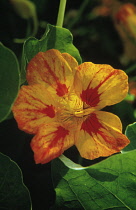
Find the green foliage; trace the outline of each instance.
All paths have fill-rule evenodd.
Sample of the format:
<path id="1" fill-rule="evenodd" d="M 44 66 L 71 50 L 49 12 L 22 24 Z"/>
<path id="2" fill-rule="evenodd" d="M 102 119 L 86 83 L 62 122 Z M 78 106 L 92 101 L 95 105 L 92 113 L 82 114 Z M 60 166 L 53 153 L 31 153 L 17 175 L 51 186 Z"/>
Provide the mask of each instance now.
<path id="1" fill-rule="evenodd" d="M 14 162 L 9 158 L 1 153 L 0 154 L 0 210 L 24 210 L 31 210 L 31 203 L 29 193 L 26 187 L 23 182 L 22 178 L 22 174 L 19 168 L 15 162 Z"/>
<path id="2" fill-rule="evenodd" d="M 49 24 L 47 27 L 46 31 L 41 40 L 31 37 L 29 39 L 28 38 L 24 44 L 24 56 L 26 60 L 26 62 L 29 62 L 39 51 L 44 52 L 50 49 L 57 49 L 61 52 L 66 52 L 70 54 L 77 59 L 78 62 L 81 63 L 81 58 L 77 49 L 73 44 L 73 40 L 72 35 L 68 29 L 63 28 L 55 26 Z"/>
<path id="3" fill-rule="evenodd" d="M 48 0 L 40 0 L 40 5 L 39 2 L 36 0 L 30 0 L 36 5 L 37 13 L 40 14 L 43 12 L 46 12 L 44 11 L 45 9 L 46 7 L 47 9 Z"/>
<path id="4" fill-rule="evenodd" d="M 117 210 L 122 209 L 135 209 L 136 203 L 135 197 L 136 193 L 136 150 L 126 153 L 122 154 L 114 155 L 99 163 L 85 168 L 77 168 L 76 164 L 75 167 L 77 169 L 72 168 L 72 169 L 68 167 L 58 159 L 54 160 L 52 166 L 53 173 L 53 177 L 56 193 L 56 201 L 54 209 L 74 209 L 99 210 L 104 209 L 102 210 L 115 209 Z M 72 166 L 74 165 L 72 162 Z"/>
<path id="5" fill-rule="evenodd" d="M 21 67 L 21 72 L 19 72 L 19 66 L 18 61 L 14 53 L 3 45 L 10 47 L 16 54 L 20 58 L 22 48 L 14 42 L 16 37 L 22 38 L 26 33 L 27 22 L 21 19 L 21 14 L 16 14 L 11 7 L 12 4 L 8 1 L 2 0 L 0 5 L 4 7 L 1 12 L 1 16 L 5 17 L 4 22 L 2 18 L 1 41 L 5 44 L 0 46 L 0 123 L 0 131 L 1 138 L 0 145 L 1 151 L 14 157 L 20 164 L 27 178 L 27 182 L 31 192 L 33 202 L 38 202 L 38 208 L 33 206 L 34 209 L 48 209 L 47 205 L 50 206 L 49 196 L 53 201 L 54 190 L 50 197 L 50 193 L 52 184 L 49 179 L 51 175 L 49 164 L 38 166 L 31 162 L 31 157 L 33 160 L 33 155 L 28 145 L 31 137 L 16 129 L 14 129 L 14 119 L 3 122 L 11 114 L 11 109 L 17 95 L 20 84 L 24 83 L 26 79 L 26 65 L 39 51 L 43 52 L 52 48 L 57 49 L 61 52 L 66 52 L 75 57 L 79 64 L 82 62 L 78 49 L 81 50 L 84 61 L 91 61 L 95 63 L 106 63 L 111 65 L 116 68 L 127 69 L 126 72 L 131 80 L 135 81 L 135 64 L 130 63 L 127 67 L 120 63 L 120 56 L 123 52 L 124 42 L 119 35 L 114 26 L 110 17 L 99 17 L 95 19 L 91 19 L 93 9 L 100 1 L 91 0 L 77 1 L 71 1 L 67 8 L 67 18 L 69 21 L 65 24 L 66 28 L 57 27 L 53 25 L 48 24 L 44 35 L 42 36 L 41 22 L 45 23 L 49 22 L 53 24 L 53 19 L 56 15 L 55 11 L 58 5 L 58 1 L 54 1 L 54 5 L 49 5 L 51 1 L 45 0 L 38 1 L 36 0 L 31 0 L 36 6 L 39 25 L 36 26 L 37 37 L 43 37 L 39 40 L 33 37 L 28 38 L 23 45 L 23 49 Z M 123 132 L 127 128 L 125 133 L 131 142 L 127 147 L 123 149 L 121 154 L 114 155 L 96 164 L 86 167 L 76 164 L 69 159 L 62 155 L 59 159 L 55 159 L 52 163 L 52 167 L 53 181 L 56 193 L 55 205 L 51 208 L 56 210 L 75 209 L 98 210 L 123 210 L 127 209 L 132 210 L 136 209 L 136 123 L 132 124 L 135 120 L 134 112 L 136 99 L 133 94 L 133 99 L 130 104 L 125 100 L 118 104 L 110 107 L 111 111 L 120 117 L 123 125 Z M 31 203 L 29 193 L 23 182 L 21 172 L 17 165 L 8 157 L 0 153 L 0 210 L 31 210 Z M 66 27 L 70 29 L 74 35 L 74 41 L 79 49 L 73 45 L 73 38 L 71 33 Z M 29 157 L 28 165 L 30 164 L 28 172 L 26 164 L 27 157 Z M 44 185 L 45 181 L 50 187 L 49 191 Z M 42 203 L 43 200 L 48 202 L 43 208 Z M 43 183 L 44 190 L 40 190 Z M 31 20 L 28 26 L 31 28 Z M 70 149 L 70 159 L 72 154 Z M 42 199 L 41 193 L 45 197 Z M 32 176 L 29 174 L 31 169 Z M 37 183 L 38 187 L 34 187 Z M 42 184 L 39 184 L 39 179 Z M 78 155 L 74 153 L 74 156 Z"/>
<path id="6" fill-rule="evenodd" d="M 83 167 L 80 165 L 73 162 L 69 159 L 62 155 L 59 159 L 54 160 L 52 164 L 53 178 L 55 188 L 56 192 L 56 201 L 53 209 L 61 209 L 59 208 L 68 209 L 84 209 L 89 210 L 89 209 L 93 210 L 124 209 L 135 209 L 136 203 L 135 197 L 136 193 L 136 122 L 128 126 L 125 133 L 132 143 L 122 150 L 122 154 L 117 154 L 110 157 L 105 160 L 91 166 L 87 167 Z M 59 168 L 59 170 L 56 169 Z"/>
<path id="7" fill-rule="evenodd" d="M 41 51 L 42 52 L 46 51 L 50 49 L 58 49 L 61 53 L 66 52 L 70 54 L 74 57 L 75 57 L 78 62 L 81 63 L 81 58 L 77 49 L 73 44 L 73 39 L 72 35 L 68 29 L 63 28 L 55 26 L 48 24 L 47 27 L 46 31 L 41 40 L 37 40 L 36 38 L 30 38 L 27 40 L 26 41 L 24 45 L 26 61 L 29 62 L 37 53 Z"/>
<path id="8" fill-rule="evenodd" d="M 127 147 L 123 149 L 123 152 L 132 150 L 136 149 L 136 123 L 134 123 L 129 125 L 128 125 L 125 132 L 126 136 L 129 138 L 130 142 L 130 143 Z"/>
<path id="9" fill-rule="evenodd" d="M 0 122 L 7 118 L 11 110 L 12 104 L 13 104 L 18 92 L 19 86 L 19 67 L 17 59 L 15 55 L 12 51 L 1 44 L 0 45 L 0 101 Z"/>

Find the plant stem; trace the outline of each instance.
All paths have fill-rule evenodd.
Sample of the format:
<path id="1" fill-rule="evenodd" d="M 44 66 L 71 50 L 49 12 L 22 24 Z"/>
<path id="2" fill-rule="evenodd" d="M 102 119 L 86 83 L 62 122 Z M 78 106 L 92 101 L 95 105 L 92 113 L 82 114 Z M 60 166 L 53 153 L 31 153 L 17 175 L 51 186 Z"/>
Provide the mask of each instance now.
<path id="1" fill-rule="evenodd" d="M 73 27 L 79 20 L 81 18 L 84 11 L 88 4 L 89 2 L 90 4 L 90 0 L 83 0 L 81 5 L 79 9 L 78 10 L 77 16 L 73 19 L 73 22 L 72 20 L 68 27 L 69 30 L 73 28 Z"/>
<path id="2" fill-rule="evenodd" d="M 62 27 L 63 26 L 64 16 L 65 11 L 66 3 L 67 0 L 60 0 L 59 10 L 57 20 L 56 26 Z"/>

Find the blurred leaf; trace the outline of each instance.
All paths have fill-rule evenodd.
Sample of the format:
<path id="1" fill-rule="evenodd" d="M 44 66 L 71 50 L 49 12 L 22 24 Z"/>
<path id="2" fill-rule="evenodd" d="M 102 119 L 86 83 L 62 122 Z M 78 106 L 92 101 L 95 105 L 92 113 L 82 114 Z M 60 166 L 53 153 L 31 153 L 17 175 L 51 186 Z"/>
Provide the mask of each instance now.
<path id="1" fill-rule="evenodd" d="M 37 13 L 40 14 L 44 13 L 46 8 L 47 8 L 47 5 L 49 1 L 47 0 L 40 0 L 40 4 L 39 5 L 39 1 L 35 0 L 30 0 L 36 5 Z"/>
<path id="2" fill-rule="evenodd" d="M 13 104 L 18 92 L 19 86 L 19 65 L 16 57 L 14 53 L 10 50 L 1 44 L 0 45 L 0 122 L 6 119 L 6 118 L 10 113 L 12 105 Z"/>
<path id="3" fill-rule="evenodd" d="M 35 38 L 32 37 L 26 40 L 26 41 L 24 44 L 24 55 L 27 63 L 28 62 L 39 52 L 44 52 L 50 49 L 58 49 L 61 53 L 66 52 L 70 54 L 74 57 L 75 57 L 78 62 L 81 63 L 81 58 L 79 52 L 75 46 L 73 44 L 73 39 L 72 35 L 68 29 L 63 28 L 51 25 L 48 24 L 47 27 L 46 31 L 41 40 L 39 40 Z"/>
<path id="4" fill-rule="evenodd" d="M 112 209 L 116 210 L 123 209 L 135 209 L 136 203 L 136 198 L 135 200 L 136 192 L 136 150 L 127 153 L 114 155 L 99 163 L 83 169 L 77 168 L 76 170 L 66 167 L 62 161 L 58 159 L 54 160 L 52 163 L 53 180 L 54 182 L 56 193 L 56 201 L 55 205 L 52 209 L 72 209 L 101 210 L 101 209 L 105 210 Z"/>
<path id="5" fill-rule="evenodd" d="M 134 110 L 132 106 L 132 104 L 128 103 L 128 102 L 124 100 L 120 102 L 121 103 L 115 104 L 112 108 L 112 112 L 118 116 L 120 118 L 123 125 L 123 134 L 125 130 L 125 129 L 128 125 L 129 124 L 133 123 L 135 120 L 134 114 Z"/>
<path id="6" fill-rule="evenodd" d="M 136 123 L 135 123 L 128 125 L 126 129 L 125 134 L 129 139 L 130 140 L 130 144 L 121 151 L 123 152 L 130 151 L 136 149 Z"/>
<path id="7" fill-rule="evenodd" d="M 12 7 L 13 7 L 15 11 L 18 15 L 19 16 L 24 19 L 29 19 L 29 18 L 34 16 L 36 12 L 35 4 L 33 4 L 33 2 L 25 0 L 19 0 L 21 1 L 15 0 L 13 1 L 11 1 Z"/>
<path id="8" fill-rule="evenodd" d="M 31 210 L 31 204 L 29 192 L 28 190 L 23 183 L 21 170 L 19 168 L 16 163 L 11 160 L 10 158 L 0 153 L 0 210 Z"/>
<path id="9" fill-rule="evenodd" d="M 127 94 L 127 96 L 125 98 L 126 101 L 129 102 L 134 102 L 135 98 L 135 96 L 130 94 Z"/>

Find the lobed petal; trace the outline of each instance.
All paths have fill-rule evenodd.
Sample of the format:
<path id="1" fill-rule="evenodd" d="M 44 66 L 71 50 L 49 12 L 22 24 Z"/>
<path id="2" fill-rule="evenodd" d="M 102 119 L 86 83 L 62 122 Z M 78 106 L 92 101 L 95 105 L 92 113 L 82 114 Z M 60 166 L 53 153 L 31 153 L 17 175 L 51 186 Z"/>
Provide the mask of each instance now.
<path id="1" fill-rule="evenodd" d="M 58 95 L 58 96 L 62 96 L 67 95 L 73 83 L 74 76 L 72 70 L 77 64 L 76 60 L 71 56 L 67 54 L 61 54 L 58 50 L 52 49 L 45 52 L 39 52 L 29 63 L 27 69 L 27 80 L 29 84 L 44 83 L 45 87 L 51 86 L 55 89 Z"/>
<path id="2" fill-rule="evenodd" d="M 76 145 L 82 157 L 86 158 L 87 159 L 94 159 L 103 156 L 105 157 L 113 154 L 118 152 L 130 143 L 126 136 L 122 134 L 121 129 L 122 131 L 122 127 L 120 119 L 115 115 L 107 112 L 100 111 L 96 111 L 96 112 L 92 114 L 83 122 L 80 130 L 78 140 L 77 138 L 75 146 Z"/>
<path id="3" fill-rule="evenodd" d="M 70 55 L 71 54 L 65 53 L 63 53 L 61 54 L 64 59 L 65 59 L 72 70 L 73 75 L 75 75 L 76 68 L 78 65 L 78 63 L 75 58 Z"/>
<path id="4" fill-rule="evenodd" d="M 59 156 L 67 149 L 72 146 L 73 146 L 74 142 L 73 136 L 71 135 L 70 131 L 59 125 L 59 123 L 54 123 L 50 124 L 45 124 L 41 127 L 36 135 L 32 140 L 31 143 L 31 147 L 34 152 L 34 157 L 35 161 L 37 164 L 39 163 L 43 164 L 48 162 Z"/>
<path id="5" fill-rule="evenodd" d="M 115 104 L 123 100 L 126 95 L 128 91 L 128 78 L 126 74 L 121 70 L 113 69 L 110 65 L 106 65 L 94 64 L 90 62 L 86 62 L 78 66 L 77 69 L 75 77 L 74 85 L 76 93 L 81 97 L 82 101 L 84 101 L 86 105 L 88 105 L 97 109 L 100 109 L 106 106 Z"/>
<path id="6" fill-rule="evenodd" d="M 77 135 L 77 133 L 80 128 L 83 121 L 83 118 L 81 117 L 76 117 L 76 112 L 78 107 L 79 111 L 82 107 L 82 102 L 81 100 L 77 100 L 79 99 L 78 97 L 76 98 L 73 96 L 75 100 L 73 102 L 71 93 L 70 96 L 69 100 L 63 99 L 60 101 L 59 102 L 56 114 L 57 119 L 56 121 L 62 126 L 66 129 L 70 130 L 72 132 L 76 135 Z"/>
<path id="7" fill-rule="evenodd" d="M 74 91 L 71 91 L 69 94 L 67 103 L 69 107 L 69 111 L 70 109 L 72 114 L 73 112 L 73 115 L 75 111 L 79 111 L 83 110 L 83 100 L 82 102 L 81 98 L 79 98 L 77 94 L 76 95 Z"/>
<path id="8" fill-rule="evenodd" d="M 31 134 L 35 134 L 39 128 L 40 126 L 41 128 L 42 124 L 51 122 L 55 120 L 56 116 L 56 110 L 55 106 L 56 104 L 57 96 L 53 95 L 53 90 L 52 92 L 48 90 L 44 86 L 40 84 L 35 84 L 37 85 L 22 86 L 19 92 L 19 94 L 12 108 L 14 116 L 18 124 L 18 127 L 22 130 Z"/>

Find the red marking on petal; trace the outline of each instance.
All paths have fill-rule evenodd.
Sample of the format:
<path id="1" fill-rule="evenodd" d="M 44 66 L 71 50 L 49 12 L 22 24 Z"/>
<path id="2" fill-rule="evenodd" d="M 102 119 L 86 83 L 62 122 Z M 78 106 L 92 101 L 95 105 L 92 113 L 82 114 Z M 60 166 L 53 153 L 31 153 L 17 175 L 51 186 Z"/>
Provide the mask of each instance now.
<path id="1" fill-rule="evenodd" d="M 51 149 L 55 143 L 56 145 L 56 141 L 57 141 L 62 138 L 63 140 L 66 136 L 66 135 L 70 134 L 68 133 L 70 132 L 61 126 L 57 127 L 57 129 L 54 133 L 54 138 L 51 143 L 50 146 Z"/>
<path id="2" fill-rule="evenodd" d="M 117 151 L 120 151 L 120 147 L 121 149 L 124 144 L 124 141 L 123 143 L 122 138 L 117 138 L 113 136 L 107 135 L 103 132 L 102 131 L 98 131 L 98 134 L 102 135 L 101 136 L 107 144 L 109 144 L 111 148 Z M 109 133 L 110 135 L 110 132 Z"/>
<path id="3" fill-rule="evenodd" d="M 92 107 L 96 107 L 100 101 L 100 95 L 103 93 L 98 93 L 98 91 L 101 86 L 102 85 L 112 76 L 115 74 L 115 71 L 112 71 L 108 76 L 104 78 L 104 80 L 99 83 L 99 85 L 94 88 L 90 88 L 92 82 L 96 83 L 95 82 L 95 80 L 94 82 L 92 78 L 92 80 L 89 84 L 86 90 L 83 90 L 81 94 L 80 95 L 80 96 L 82 100 L 82 101 L 86 102 L 86 104 L 90 105 Z M 104 69 L 99 69 L 101 70 L 96 73 L 97 74 L 98 74 Z"/>
<path id="4" fill-rule="evenodd" d="M 99 121 L 99 120 L 96 115 L 94 113 L 84 121 L 81 127 L 81 129 L 82 129 L 88 133 L 89 135 L 93 137 L 94 136 L 93 134 L 95 134 L 97 138 L 98 134 L 99 134 L 102 138 L 104 141 L 103 143 L 109 147 L 108 145 L 110 145 L 110 148 L 118 152 L 126 145 L 126 141 L 125 143 L 122 138 L 123 134 L 120 133 L 112 130 L 111 128 L 108 129 L 102 125 Z M 99 129 L 103 129 L 103 131 L 101 130 Z M 98 140 L 99 142 L 99 138 L 98 136 Z M 94 141 L 96 141 L 94 138 Z M 96 145 L 97 147 L 97 142 Z M 109 132 L 109 136 L 108 134 Z"/>
<path id="5" fill-rule="evenodd" d="M 57 89 L 56 89 L 58 97 L 59 96 L 63 96 L 68 93 L 68 89 L 65 84 L 57 83 Z"/>
<path id="6" fill-rule="evenodd" d="M 64 142 L 65 138 L 69 133 L 70 132 L 61 126 L 58 126 L 55 131 L 49 132 L 47 126 L 47 135 L 46 132 L 46 126 L 44 131 L 45 133 L 45 135 L 43 135 L 42 136 L 43 130 L 41 134 L 40 131 L 37 137 L 35 136 L 33 140 L 31 143 L 31 146 L 35 154 L 35 159 L 36 163 L 42 163 L 42 164 L 46 163 L 59 156 L 64 152 Z M 34 141 L 35 138 L 36 141 Z"/>
<path id="7" fill-rule="evenodd" d="M 99 129 L 103 127 L 102 125 L 98 120 L 96 116 L 97 115 L 93 113 L 93 114 L 90 115 L 82 124 L 81 129 L 82 129 L 91 135 L 93 134 L 91 133 L 93 133 L 97 134 L 99 131 Z"/>
<path id="8" fill-rule="evenodd" d="M 53 105 L 47 105 L 47 107 L 41 111 L 43 112 L 41 113 L 44 113 L 51 118 L 55 117 L 55 111 Z"/>
<path id="9" fill-rule="evenodd" d="M 43 105 L 47 107 L 43 109 L 39 109 L 39 106 L 37 107 L 36 104 L 33 104 L 34 107 L 37 108 L 38 108 L 38 110 L 34 109 L 30 109 L 26 108 L 25 110 L 32 112 L 32 111 L 41 113 L 45 114 L 50 117 L 52 118 L 55 117 L 55 111 L 53 105 L 46 105 L 39 99 L 29 94 L 24 89 L 24 91 L 26 95 L 30 95 L 31 99 L 35 101 L 40 102 L 42 106 Z M 31 101 L 29 101 L 26 99 L 24 99 L 25 103 L 29 104 L 30 105 L 31 105 Z M 35 119 L 37 119 L 36 117 Z"/>
<path id="10" fill-rule="evenodd" d="M 47 62 L 47 61 L 44 60 L 44 64 L 45 66 L 48 70 L 48 72 L 49 76 L 46 75 L 47 78 L 51 76 L 52 76 L 53 81 L 57 84 L 57 88 L 56 89 L 58 97 L 59 96 L 63 96 L 68 93 L 68 89 L 65 84 L 61 84 L 59 81 L 59 79 L 50 67 Z M 62 66 L 63 71 L 62 72 L 63 76 L 65 76 L 64 71 L 64 66 Z M 47 83 L 49 83 L 49 80 L 46 80 Z M 51 83 L 50 85 L 52 85 Z"/>
<path id="11" fill-rule="evenodd" d="M 86 102 L 86 104 L 90 105 L 92 107 L 96 107 L 100 100 L 100 95 L 102 94 L 98 94 L 98 87 L 94 88 L 89 88 L 91 89 L 87 88 L 86 90 L 83 90 L 81 95 L 80 96 L 82 100 L 82 101 Z"/>
<path id="12" fill-rule="evenodd" d="M 50 75 L 55 82 L 59 79 L 58 78 L 55 73 L 55 71 L 54 73 L 55 69 L 54 70 L 54 71 L 51 69 L 49 65 L 45 59 L 44 61 L 44 65 L 47 70 L 48 68 L 48 71 L 46 73 L 47 80 L 46 81 L 48 84 L 49 80 L 48 82 L 48 77 L 50 77 Z M 48 74 L 48 75 L 47 76 L 47 74 Z"/>

